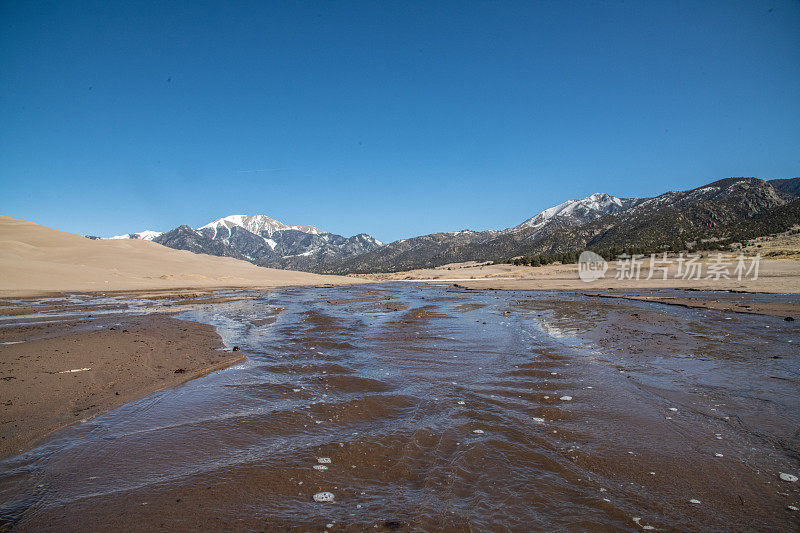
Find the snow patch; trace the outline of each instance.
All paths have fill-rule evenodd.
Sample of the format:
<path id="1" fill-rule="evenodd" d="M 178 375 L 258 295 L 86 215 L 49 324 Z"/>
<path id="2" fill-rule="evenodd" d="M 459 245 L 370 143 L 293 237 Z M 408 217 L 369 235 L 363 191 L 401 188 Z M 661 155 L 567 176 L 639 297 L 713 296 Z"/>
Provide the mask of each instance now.
<path id="1" fill-rule="evenodd" d="M 275 231 L 295 230 L 314 235 L 319 235 L 325 233 L 321 230 L 313 226 L 290 226 L 264 215 L 229 215 L 229 216 L 215 220 L 197 229 L 212 228 L 216 230 L 223 227 L 227 228 L 229 232 L 232 227 L 237 226 L 257 235 L 266 233 L 270 238 Z"/>
<path id="2" fill-rule="evenodd" d="M 538 230 L 554 220 L 560 219 L 578 224 L 584 223 L 606 214 L 614 213 L 623 209 L 623 200 L 619 198 L 603 193 L 596 193 L 582 199 L 575 199 L 564 202 L 541 212 L 517 226 L 504 231 L 514 232 L 526 229 Z"/>
<path id="3" fill-rule="evenodd" d="M 150 230 L 145 230 L 145 231 L 109 237 L 108 239 L 112 239 L 116 240 L 123 239 L 135 239 L 146 240 L 151 241 L 164 233 Z"/>

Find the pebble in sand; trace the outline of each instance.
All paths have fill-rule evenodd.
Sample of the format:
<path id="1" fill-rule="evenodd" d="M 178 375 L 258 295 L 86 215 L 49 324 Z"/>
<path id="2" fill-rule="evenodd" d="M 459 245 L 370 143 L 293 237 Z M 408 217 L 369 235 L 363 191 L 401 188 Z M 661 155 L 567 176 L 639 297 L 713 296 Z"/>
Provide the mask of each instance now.
<path id="1" fill-rule="evenodd" d="M 656 529 L 653 526 L 641 524 L 641 518 L 639 517 L 635 517 L 631 519 L 639 526 L 643 528 L 641 529 L 648 530 L 652 530 Z"/>

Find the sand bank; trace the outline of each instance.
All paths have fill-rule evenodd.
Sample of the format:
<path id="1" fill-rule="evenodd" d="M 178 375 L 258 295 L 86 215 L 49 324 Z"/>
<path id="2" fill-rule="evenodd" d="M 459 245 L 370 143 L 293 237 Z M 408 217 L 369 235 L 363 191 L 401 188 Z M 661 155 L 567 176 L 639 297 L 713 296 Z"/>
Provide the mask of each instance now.
<path id="1" fill-rule="evenodd" d="M 15 455 L 27 449 L 55 430 L 90 418 L 161 389 L 179 384 L 245 359 L 241 352 L 225 352 L 213 326 L 179 320 L 163 315 L 86 318 L 55 323 L 21 324 L 0 328 L 0 385 L 2 392 L 0 431 L 0 458 Z"/>

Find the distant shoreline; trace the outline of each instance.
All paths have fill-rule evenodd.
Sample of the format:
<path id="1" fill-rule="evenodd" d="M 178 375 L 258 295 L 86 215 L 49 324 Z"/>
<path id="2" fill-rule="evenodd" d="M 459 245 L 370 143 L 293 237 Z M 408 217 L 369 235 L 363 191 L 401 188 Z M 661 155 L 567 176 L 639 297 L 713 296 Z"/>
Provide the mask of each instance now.
<path id="1" fill-rule="evenodd" d="M 603 278 L 587 283 L 578 278 L 578 264 L 554 264 L 540 267 L 518 266 L 506 264 L 483 264 L 447 265 L 440 267 L 402 272 L 358 275 L 362 279 L 378 282 L 400 281 L 438 283 L 454 283 L 473 289 L 516 290 L 561 290 L 594 292 L 609 290 L 655 290 L 662 289 L 783 294 L 800 294 L 800 261 L 793 259 L 762 259 L 758 279 L 692 279 L 686 280 L 677 278 L 674 265 L 668 272 L 668 279 L 616 279 L 618 272 L 612 264 Z M 707 267 L 707 258 L 702 264 Z"/>

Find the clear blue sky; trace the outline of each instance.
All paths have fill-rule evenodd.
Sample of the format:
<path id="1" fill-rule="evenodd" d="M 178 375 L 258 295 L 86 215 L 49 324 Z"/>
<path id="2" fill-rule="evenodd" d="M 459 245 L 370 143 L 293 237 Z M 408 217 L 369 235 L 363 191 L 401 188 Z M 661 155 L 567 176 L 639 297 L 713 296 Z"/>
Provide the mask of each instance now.
<path id="1" fill-rule="evenodd" d="M 365 231 L 385 241 L 438 231 L 505 228 L 561 201 L 601 191 L 620 196 L 643 196 L 690 188 L 727 176 L 790 177 L 800 175 L 800 1 L 457 2 L 45 2 L 4 0 L 0 5 L 0 213 L 83 234 L 109 235 L 146 229 L 167 230 L 182 223 L 197 226 L 224 215 L 263 213 L 290 224 L 311 224 L 346 236 Z"/>

